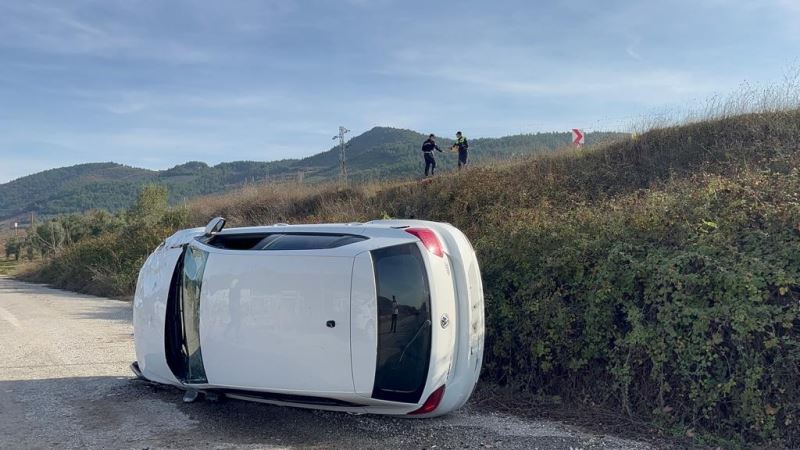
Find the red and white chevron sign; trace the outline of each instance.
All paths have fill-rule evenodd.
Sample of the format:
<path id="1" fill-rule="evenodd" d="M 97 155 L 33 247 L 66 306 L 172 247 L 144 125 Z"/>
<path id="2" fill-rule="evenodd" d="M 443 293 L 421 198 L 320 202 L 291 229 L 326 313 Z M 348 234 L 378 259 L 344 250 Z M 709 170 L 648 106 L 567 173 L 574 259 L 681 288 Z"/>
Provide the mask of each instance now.
<path id="1" fill-rule="evenodd" d="M 576 129 L 572 129 L 572 141 L 574 145 L 579 147 L 580 146 L 585 144 L 585 134 L 582 130 L 575 128 Z"/>

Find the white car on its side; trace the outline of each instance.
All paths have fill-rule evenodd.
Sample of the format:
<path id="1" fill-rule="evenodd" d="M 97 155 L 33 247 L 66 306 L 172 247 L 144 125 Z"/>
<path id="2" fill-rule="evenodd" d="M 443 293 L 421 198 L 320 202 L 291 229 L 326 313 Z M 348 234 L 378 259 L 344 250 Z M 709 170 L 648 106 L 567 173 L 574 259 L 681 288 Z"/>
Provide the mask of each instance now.
<path id="1" fill-rule="evenodd" d="M 463 406 L 473 391 L 481 370 L 484 336 L 484 301 L 479 267 L 474 250 L 463 233 L 449 224 L 412 220 L 382 220 L 362 224 L 282 225 L 224 229 L 224 219 L 216 218 L 205 228 L 178 231 L 154 251 L 140 271 L 134 302 L 134 330 L 137 361 L 131 366 L 138 375 L 154 382 L 176 386 L 187 391 L 285 405 L 340 411 L 429 417 L 445 414 Z"/>

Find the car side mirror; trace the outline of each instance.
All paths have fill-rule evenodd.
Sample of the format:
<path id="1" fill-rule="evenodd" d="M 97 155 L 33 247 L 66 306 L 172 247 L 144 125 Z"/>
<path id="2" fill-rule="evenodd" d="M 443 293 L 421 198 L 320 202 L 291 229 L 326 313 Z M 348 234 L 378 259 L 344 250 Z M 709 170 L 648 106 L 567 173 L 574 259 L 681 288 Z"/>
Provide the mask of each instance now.
<path id="1" fill-rule="evenodd" d="M 204 233 L 205 233 L 205 236 L 210 236 L 221 231 L 224 227 L 227 220 L 222 217 L 215 217 L 206 225 Z"/>

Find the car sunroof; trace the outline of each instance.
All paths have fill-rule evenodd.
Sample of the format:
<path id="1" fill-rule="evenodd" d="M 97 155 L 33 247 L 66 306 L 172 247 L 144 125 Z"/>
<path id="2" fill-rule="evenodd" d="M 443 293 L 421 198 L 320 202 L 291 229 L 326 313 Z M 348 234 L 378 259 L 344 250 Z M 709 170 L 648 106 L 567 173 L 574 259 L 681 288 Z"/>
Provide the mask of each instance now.
<path id="1" fill-rule="evenodd" d="M 237 250 L 303 250 L 326 249 L 335 248 L 369 239 L 365 236 L 346 234 L 324 233 L 248 233 L 244 234 L 218 234 L 209 238 L 197 238 L 208 245 L 219 248 Z"/>

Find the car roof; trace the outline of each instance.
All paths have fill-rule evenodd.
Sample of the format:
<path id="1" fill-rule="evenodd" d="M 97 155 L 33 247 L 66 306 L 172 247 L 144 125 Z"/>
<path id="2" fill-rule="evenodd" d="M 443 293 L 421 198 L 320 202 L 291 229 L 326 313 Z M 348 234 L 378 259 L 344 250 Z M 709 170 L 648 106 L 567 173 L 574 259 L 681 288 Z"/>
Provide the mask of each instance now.
<path id="1" fill-rule="evenodd" d="M 366 222 L 334 223 L 308 224 L 294 224 L 278 223 L 271 225 L 267 225 L 243 227 L 226 228 L 219 232 L 222 233 L 277 232 L 295 233 L 302 232 L 317 232 L 372 235 L 378 236 L 383 235 L 386 230 L 399 230 L 409 227 L 420 227 L 439 228 L 443 223 L 422 220 L 410 219 L 389 219 L 387 220 L 377 220 Z M 390 231 L 390 234 L 396 232 Z"/>
<path id="2" fill-rule="evenodd" d="M 197 239 L 203 237 L 203 228 L 198 228 L 182 230 L 166 240 L 167 246 L 178 246 L 189 242 L 193 242 L 211 252 L 262 252 L 266 255 L 294 255 L 352 257 L 364 252 L 386 247 L 410 243 L 420 243 L 416 237 L 404 231 L 407 227 L 425 227 L 433 229 L 441 233 L 446 231 L 450 225 L 430 221 L 398 219 L 399 220 L 381 220 L 362 223 L 336 223 L 291 225 L 287 224 L 226 228 L 214 235 L 261 234 L 283 234 L 318 233 L 366 236 L 368 239 L 333 248 L 327 248 L 304 250 L 240 250 L 219 248 L 210 246 Z"/>

